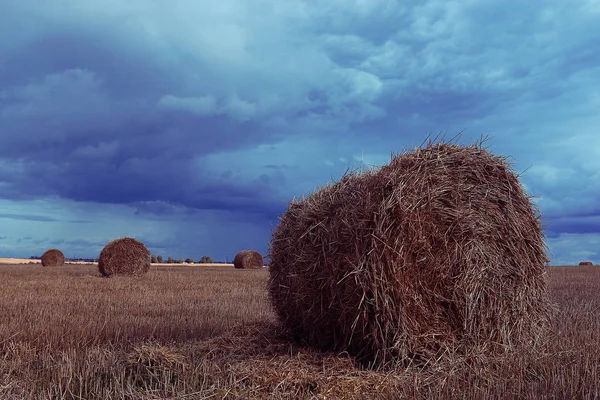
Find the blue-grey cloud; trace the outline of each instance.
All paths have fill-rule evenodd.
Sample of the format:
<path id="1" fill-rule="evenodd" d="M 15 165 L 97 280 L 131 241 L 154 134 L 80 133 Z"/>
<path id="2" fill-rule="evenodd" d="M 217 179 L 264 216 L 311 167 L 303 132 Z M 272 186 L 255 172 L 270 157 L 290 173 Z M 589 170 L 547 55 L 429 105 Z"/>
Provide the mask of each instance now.
<path id="1" fill-rule="evenodd" d="M 78 239 L 74 240 L 65 240 L 60 243 L 62 243 L 66 245 L 74 246 L 89 247 L 104 247 L 107 243 L 107 242 L 95 240 L 97 241 L 94 241 L 81 239 Z"/>
<path id="2" fill-rule="evenodd" d="M 600 234 L 600 214 L 592 216 L 580 217 L 568 217 L 549 220 L 546 225 L 547 231 L 556 237 L 556 235 L 569 233 L 592 234 Z"/>
<path id="3" fill-rule="evenodd" d="M 40 215 L 26 215 L 20 214 L 4 213 L 0 213 L 0 218 L 3 218 L 17 220 L 35 221 L 46 222 L 57 222 L 58 220 L 54 218 Z"/>

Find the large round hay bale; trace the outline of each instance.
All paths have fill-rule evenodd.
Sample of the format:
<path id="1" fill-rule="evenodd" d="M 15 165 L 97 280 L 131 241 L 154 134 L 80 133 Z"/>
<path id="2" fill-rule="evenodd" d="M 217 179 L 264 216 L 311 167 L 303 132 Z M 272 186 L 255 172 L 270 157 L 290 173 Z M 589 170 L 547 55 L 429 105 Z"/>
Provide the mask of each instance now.
<path id="1" fill-rule="evenodd" d="M 263 258 L 261 254 L 255 251 L 251 250 L 244 250 L 239 252 L 238 252 L 234 258 L 234 267 L 238 269 L 263 269 Z"/>
<path id="2" fill-rule="evenodd" d="M 110 241 L 101 251 L 98 263 L 98 267 L 101 274 L 105 276 L 118 275 L 141 275 L 147 273 L 150 268 L 151 254 L 142 242 L 133 238 L 125 237 Z"/>
<path id="3" fill-rule="evenodd" d="M 579 266 L 593 266 L 593 263 L 590 261 L 583 261 L 579 263 Z"/>
<path id="4" fill-rule="evenodd" d="M 504 158 L 492 155 L 478 144 L 466 147 L 440 142 L 395 157 L 378 171 L 346 174 L 341 180 L 291 204 L 271 238 L 269 291 L 272 303 L 281 321 L 296 339 L 322 349 L 350 352 L 363 364 L 380 367 L 401 362 L 425 362 L 450 349 L 467 350 L 475 347 L 497 351 L 507 350 L 518 344 L 529 346 L 545 331 L 551 306 L 547 293 L 545 264 L 548 260 L 538 211 Z"/>
<path id="5" fill-rule="evenodd" d="M 63 252 L 58 249 L 48 249 L 41 257 L 41 262 L 42 266 L 62 266 L 65 262 L 65 258 Z"/>

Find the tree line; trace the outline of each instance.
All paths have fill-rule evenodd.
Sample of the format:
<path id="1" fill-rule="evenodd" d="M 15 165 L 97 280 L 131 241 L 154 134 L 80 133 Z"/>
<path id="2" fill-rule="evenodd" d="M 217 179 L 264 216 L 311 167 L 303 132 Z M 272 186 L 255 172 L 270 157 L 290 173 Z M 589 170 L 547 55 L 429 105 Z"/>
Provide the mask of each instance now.
<path id="1" fill-rule="evenodd" d="M 195 260 L 193 258 L 189 258 L 183 259 L 184 258 L 175 259 L 169 256 L 165 262 L 162 255 L 151 255 L 151 263 L 167 263 L 172 264 L 195 263 Z M 94 262 L 98 262 L 98 259 L 88 258 L 65 258 L 66 261 L 73 261 Z M 209 256 L 204 256 L 199 259 L 198 263 L 213 263 L 213 259 Z M 39 260 L 42 256 L 30 256 L 29 259 L 34 260 Z"/>
<path id="2" fill-rule="evenodd" d="M 194 258 L 190 258 L 182 259 L 184 258 L 174 259 L 173 257 L 169 256 L 166 261 L 163 259 L 162 255 L 151 255 L 151 263 L 167 263 L 172 264 L 195 263 Z M 212 257 L 208 256 L 202 256 L 198 262 L 199 263 L 213 263 Z"/>

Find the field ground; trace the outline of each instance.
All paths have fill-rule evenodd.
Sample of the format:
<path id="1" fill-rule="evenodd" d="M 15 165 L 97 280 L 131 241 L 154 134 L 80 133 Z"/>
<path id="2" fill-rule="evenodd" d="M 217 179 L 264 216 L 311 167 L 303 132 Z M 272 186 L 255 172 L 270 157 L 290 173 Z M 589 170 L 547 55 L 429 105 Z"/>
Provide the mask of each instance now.
<path id="1" fill-rule="evenodd" d="M 182 268 L 178 266 L 155 266 L 146 276 L 101 278 L 95 265 L 73 265 L 43 268 L 38 265 L 0 265 L 0 399 L 68 398 L 73 399 L 131 399 L 314 398 L 333 399 L 356 398 L 423 398 L 444 399 L 453 398 L 598 399 L 600 391 L 600 267 L 549 267 L 550 294 L 558 306 L 551 333 L 542 351 L 488 359 L 480 355 L 446 355 L 425 368 L 411 367 L 390 372 L 367 371 L 356 367 L 352 359 L 343 354 L 323 353 L 289 343 L 277 326 L 265 288 L 269 272 L 262 270 L 236 270 L 231 267 Z"/>
<path id="2" fill-rule="evenodd" d="M 41 260 L 37 259 L 32 259 L 10 258 L 0 258 L 0 265 L 5 264 L 12 264 L 10 265 L 17 264 L 24 264 L 37 263 L 41 263 Z"/>
<path id="3" fill-rule="evenodd" d="M 40 264 L 42 260 L 38 259 L 33 259 L 11 258 L 0 258 L 0 265 L 28 264 Z M 227 267 L 235 265 L 230 263 L 190 263 L 179 264 L 157 263 L 152 263 L 153 266 L 202 266 L 204 267 L 223 266 Z M 91 263 L 82 261 L 68 261 L 67 264 L 88 264 L 95 265 L 95 263 Z"/>

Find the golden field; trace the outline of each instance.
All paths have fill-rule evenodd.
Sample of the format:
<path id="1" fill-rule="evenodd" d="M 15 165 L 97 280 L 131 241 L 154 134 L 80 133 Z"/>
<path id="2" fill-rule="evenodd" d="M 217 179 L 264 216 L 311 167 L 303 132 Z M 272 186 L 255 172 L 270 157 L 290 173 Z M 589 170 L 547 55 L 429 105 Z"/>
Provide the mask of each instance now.
<path id="1" fill-rule="evenodd" d="M 32 260 L 32 259 L 11 258 L 0 258 L 0 265 L 3 264 L 20 264 L 37 263 L 41 263 L 41 260 L 37 259 Z"/>
<path id="2" fill-rule="evenodd" d="M 0 265 L 29 264 L 40 264 L 42 260 L 37 259 L 11 258 L 0 258 Z M 195 263 L 187 264 L 189 263 L 179 264 L 157 263 L 152 263 L 153 266 L 192 266 L 190 265 L 207 267 L 224 266 L 232 266 L 235 264 L 229 263 Z M 91 264 L 91 263 L 83 261 L 67 261 L 66 264 Z"/>
<path id="3" fill-rule="evenodd" d="M 239 270 L 224 265 L 203 267 L 155 266 L 143 277 L 101 278 L 95 265 L 71 265 L 45 268 L 34 264 L 0 266 L 0 399 L 66 398 L 71 399 L 125 399 L 320 398 L 324 399 L 363 398 L 425 398 L 442 399 L 455 398 L 596 399 L 600 391 L 600 267 L 549 267 L 550 294 L 558 308 L 543 352 L 493 358 L 472 354 L 465 355 L 449 354 L 423 368 L 408 368 L 385 372 L 361 370 L 346 355 L 320 352 L 289 343 L 279 329 L 266 292 L 267 270 Z"/>

